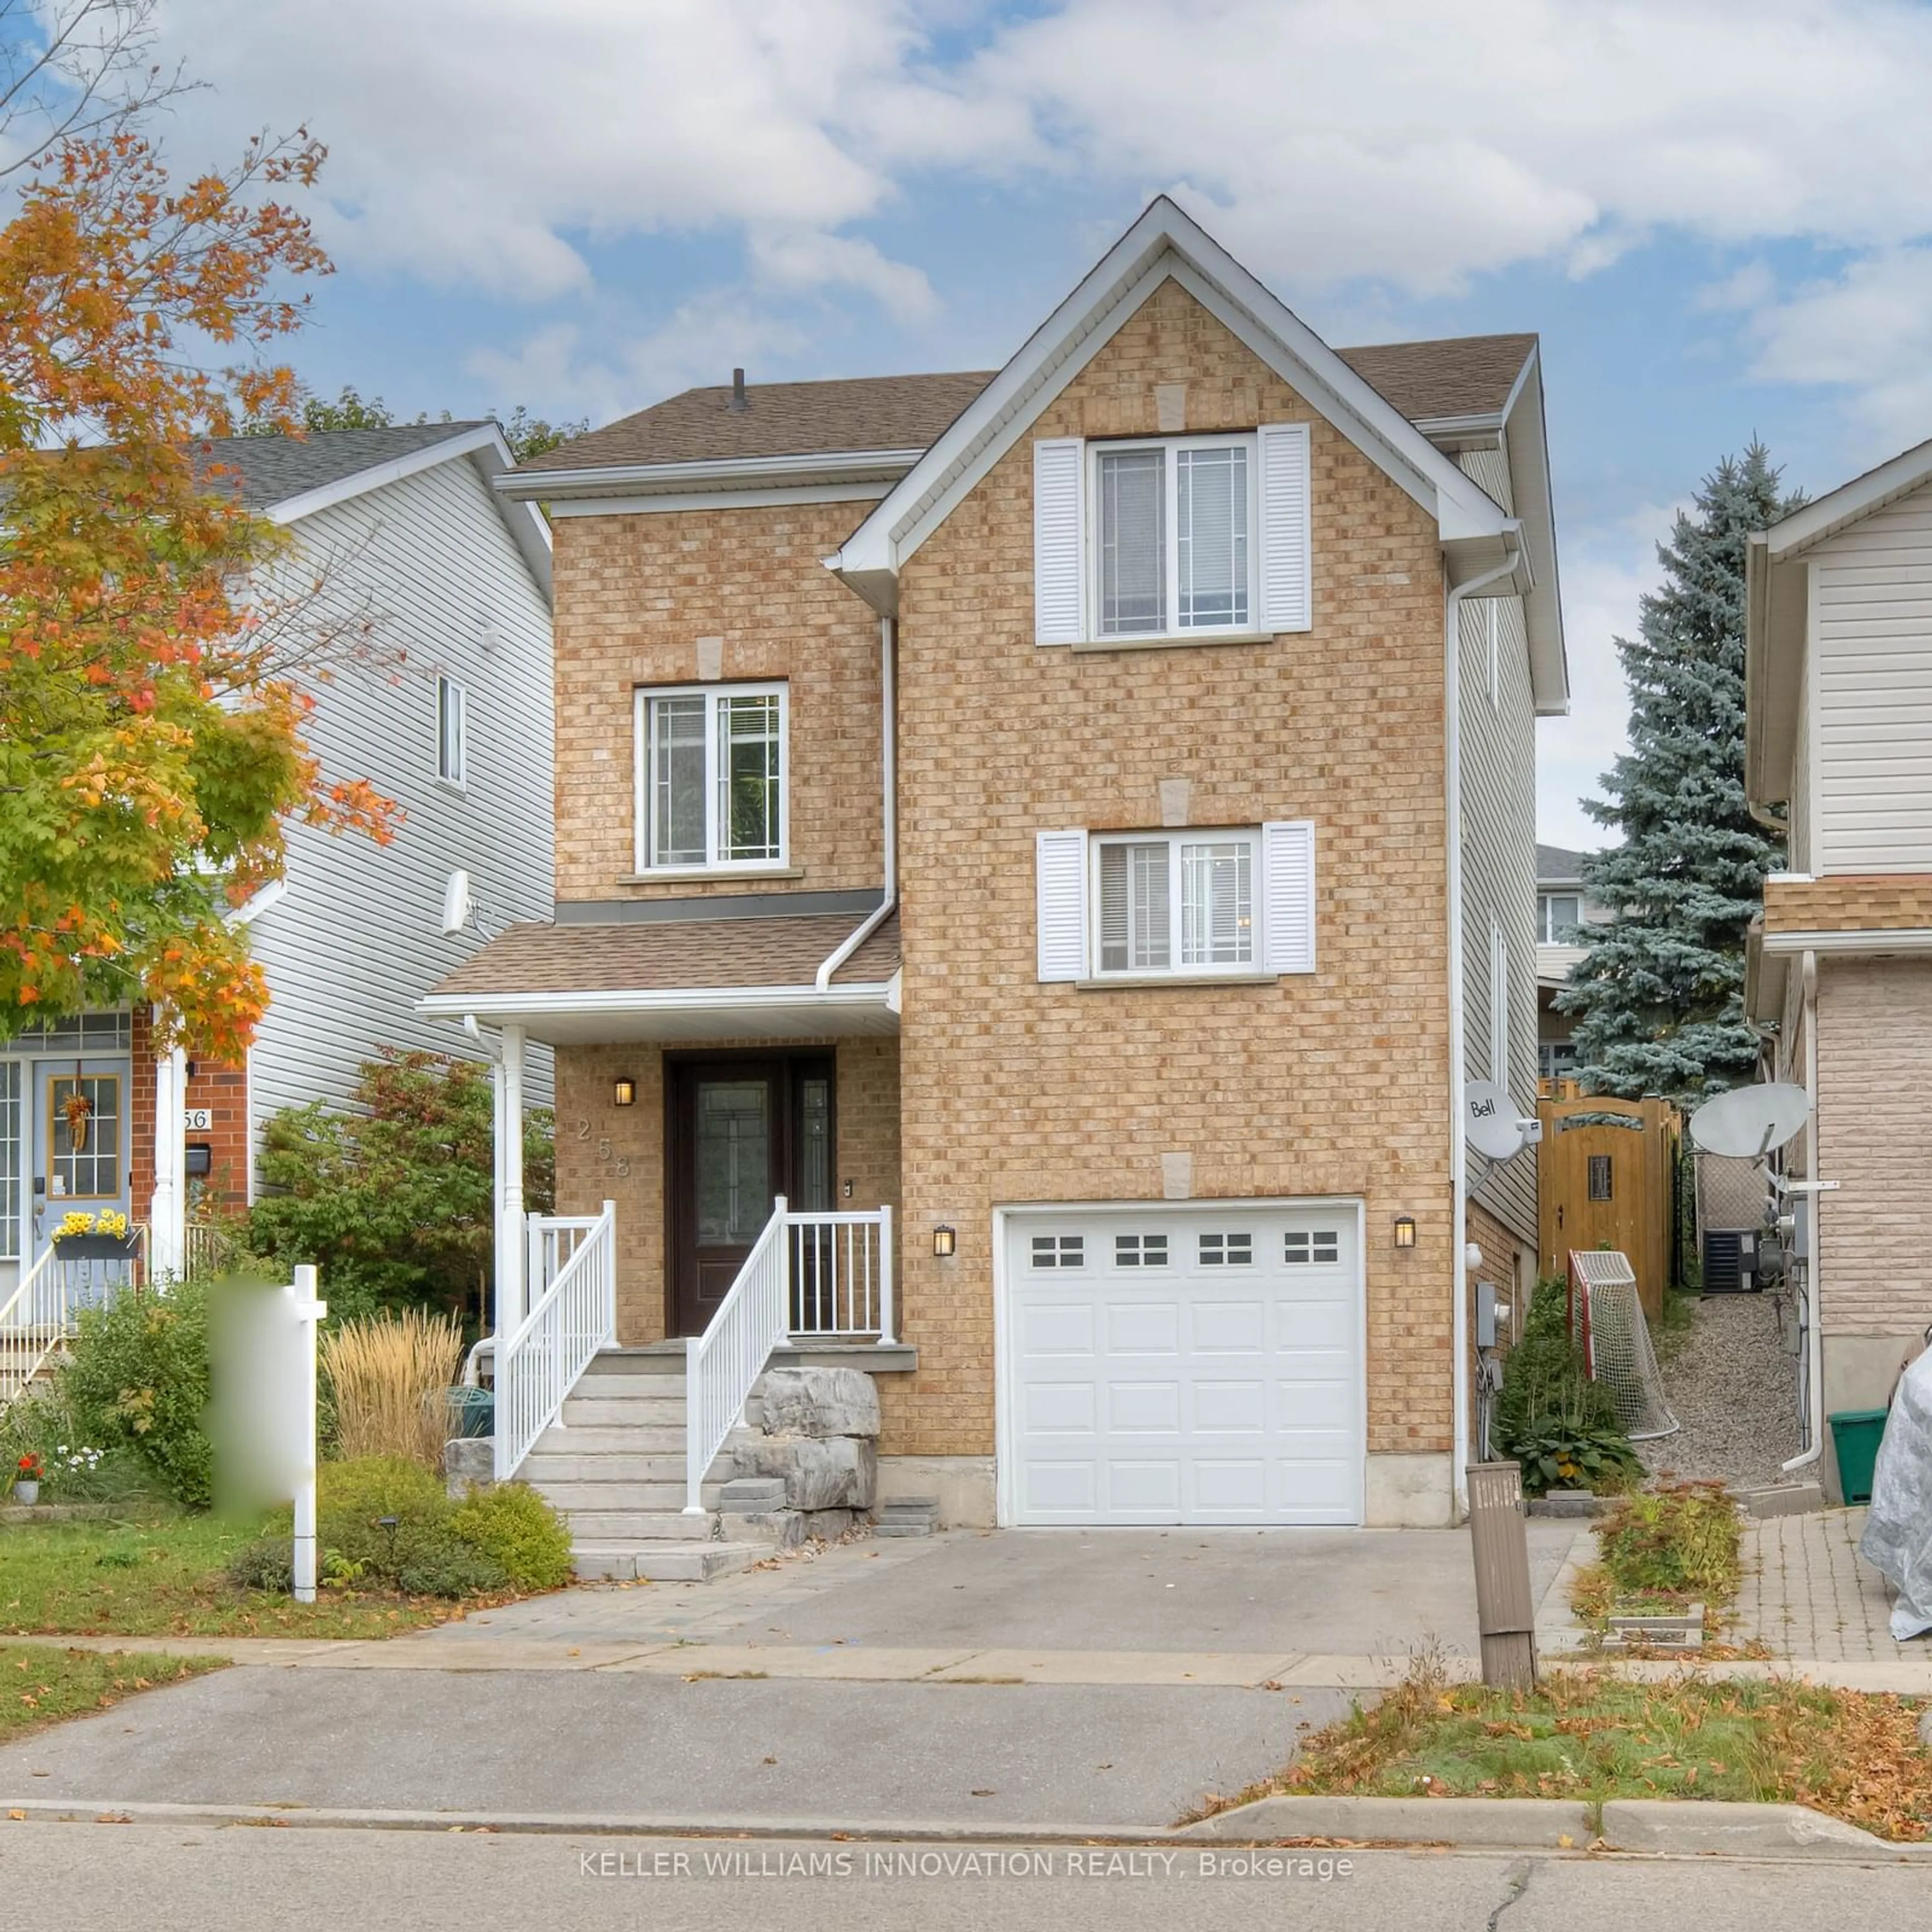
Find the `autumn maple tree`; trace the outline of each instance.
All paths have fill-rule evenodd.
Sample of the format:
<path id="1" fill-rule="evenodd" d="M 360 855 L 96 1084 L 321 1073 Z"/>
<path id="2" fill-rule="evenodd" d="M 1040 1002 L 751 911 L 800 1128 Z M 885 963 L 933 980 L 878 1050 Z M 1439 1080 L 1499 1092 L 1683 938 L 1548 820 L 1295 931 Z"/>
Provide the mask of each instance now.
<path id="1" fill-rule="evenodd" d="M 265 985 L 232 912 L 284 866 L 285 826 L 297 819 L 386 839 L 393 808 L 362 782 L 326 783 L 302 736 L 319 675 L 298 597 L 278 598 L 279 533 L 243 508 L 206 442 L 248 421 L 300 432 L 297 383 L 272 352 L 304 319 L 297 283 L 329 266 L 290 195 L 314 180 L 323 150 L 306 136 L 252 143 L 234 166 L 178 183 L 140 126 L 125 120 L 50 145 L 24 183 L 0 235 L 0 1036 L 35 1016 L 152 1000 L 166 1030 L 218 1057 L 239 1052 L 266 1006 Z"/>

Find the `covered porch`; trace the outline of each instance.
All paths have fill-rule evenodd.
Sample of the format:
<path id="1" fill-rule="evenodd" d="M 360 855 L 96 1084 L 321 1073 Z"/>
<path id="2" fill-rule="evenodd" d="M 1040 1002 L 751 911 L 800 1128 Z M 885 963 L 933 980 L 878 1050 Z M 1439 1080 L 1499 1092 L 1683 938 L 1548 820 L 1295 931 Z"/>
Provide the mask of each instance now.
<path id="1" fill-rule="evenodd" d="M 612 1348 L 662 1353 L 690 1382 L 694 1430 L 706 1437 L 729 1428 L 758 1374 L 775 1360 L 844 1360 L 868 1367 L 910 1366 L 897 1336 L 892 1224 L 899 1201 L 898 956 L 896 918 L 882 908 L 866 919 L 841 912 L 513 926 L 436 988 L 425 1010 L 464 1026 L 495 1061 L 498 1111 L 496 1317 L 500 1438 L 535 1440 L 593 1354 Z M 523 1055 L 532 1040 L 554 1048 L 556 1099 L 555 1213 L 538 1219 L 526 1213 L 520 1158 Z M 545 1361 L 538 1388 L 514 1392 L 503 1386 L 510 1357 Z M 717 1412 L 698 1430 L 699 1402 Z"/>

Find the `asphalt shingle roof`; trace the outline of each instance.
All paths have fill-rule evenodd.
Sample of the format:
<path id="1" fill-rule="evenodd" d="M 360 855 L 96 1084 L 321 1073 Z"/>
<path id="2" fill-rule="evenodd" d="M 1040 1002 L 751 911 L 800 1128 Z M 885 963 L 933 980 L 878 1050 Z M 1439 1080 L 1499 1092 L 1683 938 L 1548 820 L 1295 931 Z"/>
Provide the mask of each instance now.
<path id="1" fill-rule="evenodd" d="M 1583 863 L 1594 855 L 1538 843 L 1536 847 L 1536 872 L 1538 882 L 1569 882 L 1580 880 Z"/>
<path id="2" fill-rule="evenodd" d="M 237 489 L 244 508 L 261 511 L 483 426 L 482 421 L 392 426 L 386 428 L 311 432 L 305 436 L 263 436 L 210 439 L 200 446 L 205 466 L 229 472 L 218 481 Z"/>
<path id="3" fill-rule="evenodd" d="M 530 922 L 510 926 L 431 988 L 436 996 L 611 992 L 702 988 L 810 986 L 820 964 L 861 922 L 857 916 L 839 914 L 558 926 Z M 886 920 L 835 975 L 836 984 L 874 984 L 888 980 L 900 964 L 897 916 Z"/>
<path id="4" fill-rule="evenodd" d="M 928 448 L 998 372 L 969 372 L 748 385 L 746 409 L 734 412 L 729 385 L 691 389 L 553 449 L 522 466 L 525 471 L 564 470 L 870 450 Z M 1338 352 L 1403 415 L 1418 422 L 1500 410 L 1538 338 L 1520 334 L 1371 346 Z"/>

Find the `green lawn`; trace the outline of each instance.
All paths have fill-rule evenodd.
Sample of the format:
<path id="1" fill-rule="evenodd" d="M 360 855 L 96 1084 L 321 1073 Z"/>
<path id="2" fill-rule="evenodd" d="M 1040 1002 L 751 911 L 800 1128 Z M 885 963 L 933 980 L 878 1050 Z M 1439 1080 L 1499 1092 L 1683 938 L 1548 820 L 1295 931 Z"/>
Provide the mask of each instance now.
<path id="1" fill-rule="evenodd" d="M 1630 1683 L 1597 1671 L 1547 1672 L 1537 1694 L 1520 1696 L 1448 1683 L 1424 1664 L 1380 1702 L 1310 1736 L 1286 1773 L 1245 1797 L 1272 1792 L 1616 1798 L 1685 1798 L 1804 1803 L 1891 1838 L 1922 1840 L 1932 1822 L 1932 1756 L 1918 1743 L 1916 1708 L 1896 1696 L 1844 1691 L 1784 1682 L 1726 1682 L 1688 1676 L 1663 1684 Z"/>
<path id="2" fill-rule="evenodd" d="M 256 1532 L 209 1517 L 184 1516 L 145 1522 L 81 1522 L 0 1528 L 0 1634 L 63 1634 L 369 1638 L 386 1636 L 448 1619 L 461 1610 L 454 1604 L 324 1589 L 314 1605 L 238 1588 L 224 1574 L 229 1559 Z"/>
<path id="3" fill-rule="evenodd" d="M 64 1652 L 50 1646 L 0 1644 L 0 1742 L 8 1742 L 48 1724 L 110 1707 L 125 1696 L 224 1666 L 222 1659 L 180 1658 L 131 1652 Z"/>

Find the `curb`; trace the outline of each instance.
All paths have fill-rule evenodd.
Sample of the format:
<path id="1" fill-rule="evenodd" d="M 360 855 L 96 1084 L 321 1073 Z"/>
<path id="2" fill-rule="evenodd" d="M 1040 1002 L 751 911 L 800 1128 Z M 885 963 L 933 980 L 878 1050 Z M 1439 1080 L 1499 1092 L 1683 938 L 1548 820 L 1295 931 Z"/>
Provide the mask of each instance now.
<path id="1" fill-rule="evenodd" d="M 8 1822 L 392 1830 L 562 1836 L 809 1840 L 1046 1845 L 1136 1844 L 1263 1846 L 1312 1840 L 1360 1846 L 1424 1846 L 1462 1850 L 1886 1863 L 1932 1863 L 1932 1844 L 1897 1844 L 1802 1806 L 1709 1801 L 1611 1801 L 1603 1805 L 1600 1828 L 1592 1828 L 1589 1806 L 1569 1800 L 1313 1796 L 1264 1798 L 1181 1828 L 1115 1825 L 1018 1824 L 953 1820 L 860 1821 L 804 1817 L 760 1819 L 639 1814 L 391 1810 L 146 1802 L 119 1804 L 31 1798 L 0 1804 Z"/>

